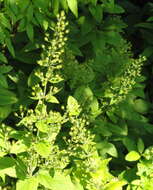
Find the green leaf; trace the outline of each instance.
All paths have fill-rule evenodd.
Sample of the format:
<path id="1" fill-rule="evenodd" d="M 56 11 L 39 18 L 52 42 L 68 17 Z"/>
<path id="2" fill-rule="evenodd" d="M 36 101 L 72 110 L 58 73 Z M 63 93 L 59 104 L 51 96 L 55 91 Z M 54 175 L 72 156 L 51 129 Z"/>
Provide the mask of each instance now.
<path id="1" fill-rule="evenodd" d="M 136 99 L 134 102 L 134 109 L 139 113 L 146 114 L 148 112 L 150 105 L 148 102 L 142 99 Z"/>
<path id="2" fill-rule="evenodd" d="M 67 0 L 61 0 L 60 2 L 63 8 L 63 9 L 67 11 L 68 9 L 68 7 Z"/>
<path id="3" fill-rule="evenodd" d="M 0 67 L 0 74 L 4 74 L 9 72 L 14 68 L 10 66 L 3 65 L 1 66 Z"/>
<path id="4" fill-rule="evenodd" d="M 16 170 L 15 166 L 1 170 L 0 171 L 0 176 L 2 174 L 7 175 L 14 178 L 17 178 Z"/>
<path id="5" fill-rule="evenodd" d="M 8 90 L 1 88 L 0 89 L 0 105 L 3 105 L 1 106 L 6 105 L 7 105 L 16 103 L 18 99 L 17 99 L 15 94 L 12 92 Z"/>
<path id="6" fill-rule="evenodd" d="M 2 157 L 4 158 L 0 158 L 0 170 L 1 170 L 12 167 L 15 165 L 15 162 L 12 158 L 8 157 Z"/>
<path id="7" fill-rule="evenodd" d="M 23 180 L 20 180 L 18 181 L 16 186 L 16 190 L 37 190 L 38 186 L 38 182 L 37 178 L 33 177 Z"/>
<path id="8" fill-rule="evenodd" d="M 136 24 L 135 27 L 138 27 L 148 29 L 153 29 L 153 23 L 138 23 L 140 24 Z"/>
<path id="9" fill-rule="evenodd" d="M 57 15 L 59 10 L 59 0 L 52 0 L 53 11 L 55 15 Z"/>
<path id="10" fill-rule="evenodd" d="M 3 13 L 1 11 L 0 16 L 0 21 L 2 25 L 10 30 L 11 30 L 11 25 L 9 21 Z"/>
<path id="11" fill-rule="evenodd" d="M 91 0 L 92 3 L 95 7 L 96 5 L 98 0 Z"/>
<path id="12" fill-rule="evenodd" d="M 46 142 L 39 142 L 39 143 L 35 145 L 35 151 L 39 154 L 44 158 L 47 158 L 51 152 L 51 148 L 50 145 Z"/>
<path id="13" fill-rule="evenodd" d="M 123 143 L 124 145 L 127 149 L 129 151 L 135 150 L 136 151 L 137 150 L 137 146 L 136 145 L 135 140 L 133 140 L 133 139 L 129 137 L 125 137 L 123 140 Z"/>
<path id="14" fill-rule="evenodd" d="M 74 116 L 75 116 L 79 115 L 80 111 L 80 109 L 77 101 L 74 97 L 70 96 L 69 95 L 67 103 L 67 107 L 69 114 L 69 115 Z"/>
<path id="15" fill-rule="evenodd" d="M 153 16 L 149 17 L 147 20 L 148 22 L 152 22 L 153 20 Z"/>
<path id="16" fill-rule="evenodd" d="M 37 127 L 39 131 L 46 133 L 48 133 L 49 127 L 46 123 L 43 122 L 43 120 L 41 120 L 36 123 L 36 127 Z"/>
<path id="17" fill-rule="evenodd" d="M 29 38 L 33 43 L 34 36 L 34 34 L 33 25 L 29 23 L 28 23 L 26 27 L 26 31 Z"/>
<path id="18" fill-rule="evenodd" d="M 125 160 L 130 161 L 135 161 L 139 160 L 141 156 L 140 155 L 139 153 L 135 151 L 133 151 L 129 152 L 125 157 Z"/>
<path id="19" fill-rule="evenodd" d="M 79 87 L 78 87 L 75 92 L 74 94 L 74 98 L 78 101 L 78 103 L 82 105 L 83 104 L 84 106 L 84 104 L 89 102 L 93 100 L 93 93 L 91 89 L 90 88 L 90 87 L 83 85 Z"/>
<path id="20" fill-rule="evenodd" d="M 12 105 L 7 105 L 5 106 L 0 106 L 0 120 L 2 120 L 6 118 L 11 112 L 12 111 L 11 106 Z"/>
<path id="21" fill-rule="evenodd" d="M 6 76 L 5 76 L 1 74 L 0 75 L 0 86 L 6 88 L 8 88 L 8 84 Z"/>
<path id="22" fill-rule="evenodd" d="M 56 172 L 54 176 L 55 177 L 51 177 L 48 171 L 46 170 L 40 170 L 39 174 L 38 174 L 37 178 L 40 184 L 44 186 L 46 188 L 54 190 L 58 190 L 62 188 L 62 189 L 67 190 L 71 189 L 72 190 L 83 190 L 80 185 L 76 183 L 75 185 L 75 183 L 73 184 L 71 180 L 70 176 L 66 176 L 63 174 Z"/>
<path id="23" fill-rule="evenodd" d="M 57 98 L 49 93 L 47 96 L 46 94 L 46 98 L 47 102 L 59 104 L 59 102 Z"/>
<path id="24" fill-rule="evenodd" d="M 49 188 L 50 189 L 52 185 L 52 179 L 54 178 L 52 178 L 47 170 L 40 170 L 38 176 L 37 175 L 38 182 L 46 188 Z"/>
<path id="25" fill-rule="evenodd" d="M 77 190 L 71 180 L 70 176 L 66 176 L 63 174 L 56 172 L 52 181 L 52 183 L 50 187 L 52 190 L 58 190 L 62 188 L 62 189 L 67 190 L 71 190 L 69 189 L 73 190 Z"/>
<path id="26" fill-rule="evenodd" d="M 89 19 L 85 18 L 84 22 L 81 26 L 81 32 L 83 36 L 89 33 L 89 31 L 90 33 L 93 27 L 93 24 Z"/>
<path id="27" fill-rule="evenodd" d="M 92 15 L 96 20 L 97 22 L 101 22 L 103 14 L 103 10 L 102 6 L 98 5 L 96 6 L 90 6 L 89 9 Z"/>
<path id="28" fill-rule="evenodd" d="M 10 153 L 16 154 L 20 154 L 19 153 L 27 151 L 28 147 L 26 146 L 22 140 L 20 140 L 18 141 L 11 146 Z"/>
<path id="29" fill-rule="evenodd" d="M 14 48 L 10 39 L 11 38 L 6 38 L 5 41 L 8 49 L 13 57 L 15 57 L 15 53 Z"/>
<path id="30" fill-rule="evenodd" d="M 31 3 L 28 8 L 27 11 L 26 15 L 27 17 L 28 22 L 30 22 L 33 18 L 33 7 L 32 3 Z"/>
<path id="31" fill-rule="evenodd" d="M 137 147 L 140 154 L 141 153 L 143 152 L 145 147 L 144 144 L 143 140 L 140 138 L 139 138 L 137 143 Z"/>
<path id="32" fill-rule="evenodd" d="M 153 46 L 148 46 L 143 50 L 142 55 L 142 56 L 149 57 L 153 54 Z"/>
<path id="33" fill-rule="evenodd" d="M 127 184 L 125 181 L 118 181 L 116 182 L 112 182 L 108 183 L 104 189 L 105 190 L 122 190 L 122 187 Z"/>
<path id="34" fill-rule="evenodd" d="M 112 156 L 115 157 L 119 156 L 118 155 L 116 147 L 111 143 L 107 142 L 108 141 L 104 141 L 96 144 L 97 150 L 98 148 L 101 153 L 102 154 L 106 154 L 107 153 Z"/>
<path id="35" fill-rule="evenodd" d="M 43 18 L 42 25 L 45 31 L 46 30 L 47 30 L 49 25 L 48 21 L 44 19 Z"/>
<path id="36" fill-rule="evenodd" d="M 3 63 L 8 63 L 8 61 L 6 57 L 5 57 L 3 53 L 0 52 L 0 61 L 5 62 Z"/>
<path id="37" fill-rule="evenodd" d="M 77 0 L 67 0 L 68 6 L 75 16 L 78 17 L 78 7 Z"/>

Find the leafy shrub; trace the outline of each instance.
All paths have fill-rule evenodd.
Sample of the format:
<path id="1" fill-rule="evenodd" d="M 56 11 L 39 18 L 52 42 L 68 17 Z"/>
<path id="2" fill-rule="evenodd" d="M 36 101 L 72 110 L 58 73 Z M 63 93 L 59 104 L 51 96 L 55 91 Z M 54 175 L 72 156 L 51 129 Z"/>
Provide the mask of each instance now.
<path id="1" fill-rule="evenodd" d="M 4 189 L 21 190 L 25 189 L 34 190 L 50 189 L 55 190 L 63 189 L 82 190 L 106 190 L 137 189 L 138 185 L 143 189 L 151 188 L 153 184 L 149 181 L 152 170 L 147 168 L 151 165 L 149 148 L 144 152 L 144 143 L 149 146 L 147 139 L 153 132 L 153 127 L 147 115 L 151 109 L 151 105 L 145 93 L 145 77 L 141 73 L 143 64 L 147 59 L 143 56 L 136 57 L 131 48 L 131 44 L 123 37 L 124 31 L 127 26 L 119 15 L 124 13 L 124 9 L 112 0 L 89 0 L 85 1 L 79 0 L 44 1 L 40 0 L 21 2 L 17 0 L 1 1 L 1 36 L 0 40 L 1 46 L 0 60 L 2 64 L 0 68 L 0 163 L 0 186 Z"/>

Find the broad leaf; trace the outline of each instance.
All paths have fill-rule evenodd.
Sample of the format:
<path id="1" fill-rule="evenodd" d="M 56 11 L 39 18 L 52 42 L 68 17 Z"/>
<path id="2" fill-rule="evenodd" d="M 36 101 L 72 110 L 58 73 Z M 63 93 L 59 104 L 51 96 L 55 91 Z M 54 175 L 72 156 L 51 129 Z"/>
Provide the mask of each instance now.
<path id="1" fill-rule="evenodd" d="M 47 158 L 51 152 L 51 149 L 49 144 L 45 142 L 39 142 L 39 143 L 35 145 L 35 151 L 39 154 L 44 158 Z"/>
<path id="2" fill-rule="evenodd" d="M 37 190 L 38 186 L 38 182 L 37 178 L 33 177 L 31 177 L 31 178 L 23 180 L 20 180 L 18 181 L 16 186 L 16 190 Z"/>
<path id="3" fill-rule="evenodd" d="M 78 7 L 77 0 L 67 0 L 68 6 L 75 16 L 78 17 Z"/>
<path id="4" fill-rule="evenodd" d="M 127 161 L 135 161 L 139 160 L 141 156 L 140 155 L 139 153 L 135 151 L 132 151 L 128 153 L 125 158 Z"/>

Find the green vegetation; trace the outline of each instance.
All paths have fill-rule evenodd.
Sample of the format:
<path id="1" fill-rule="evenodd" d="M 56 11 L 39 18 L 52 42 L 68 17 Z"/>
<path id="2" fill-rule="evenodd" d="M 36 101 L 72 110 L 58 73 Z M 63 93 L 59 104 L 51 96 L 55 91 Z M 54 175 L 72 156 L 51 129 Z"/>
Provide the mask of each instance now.
<path id="1" fill-rule="evenodd" d="M 151 140 L 153 133 L 152 78 L 153 42 L 152 38 L 153 26 L 153 3 L 149 2 L 106 0 L 13 0 L 0 0 L 0 7 L 0 138 L 0 190 L 7 190 L 125 190 L 153 190 L 153 144 Z"/>

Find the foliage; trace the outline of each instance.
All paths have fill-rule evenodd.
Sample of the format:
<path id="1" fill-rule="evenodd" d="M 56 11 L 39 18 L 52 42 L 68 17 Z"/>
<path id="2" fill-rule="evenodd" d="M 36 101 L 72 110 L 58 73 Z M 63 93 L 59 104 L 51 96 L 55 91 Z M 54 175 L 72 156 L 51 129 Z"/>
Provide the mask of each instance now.
<path id="1" fill-rule="evenodd" d="M 150 7 L 149 18 L 144 22 L 140 22 L 143 17 L 138 6 L 126 1 L 118 2 L 111 0 L 45 0 L 27 0 L 23 2 L 16 0 L 2 0 L 0 11 L 0 49 L 0 138 L 0 188 L 4 190 L 25 190 L 58 190 L 62 188 L 66 190 L 133 190 L 140 189 L 151 190 L 153 186 L 152 171 L 152 144 L 149 140 L 152 136 L 153 131 L 152 118 L 152 104 L 150 97 L 152 92 L 149 88 L 151 61 L 151 41 L 146 33 L 150 34 L 152 27 L 152 3 L 145 4 L 143 11 L 145 16 L 146 7 Z M 129 42 L 138 30 L 143 34 L 143 48 L 136 49 L 137 40 Z M 133 20 L 136 9 L 139 14 L 138 21 Z"/>

